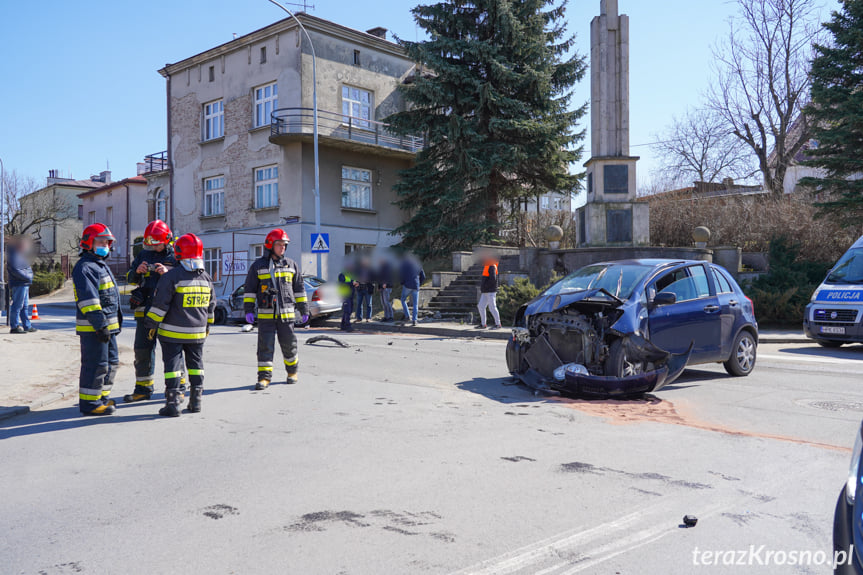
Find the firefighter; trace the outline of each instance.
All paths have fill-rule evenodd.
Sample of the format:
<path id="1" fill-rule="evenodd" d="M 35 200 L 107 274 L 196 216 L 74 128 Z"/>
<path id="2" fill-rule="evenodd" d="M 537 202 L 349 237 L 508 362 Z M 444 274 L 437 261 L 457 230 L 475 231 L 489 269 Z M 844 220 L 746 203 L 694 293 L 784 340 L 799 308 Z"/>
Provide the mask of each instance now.
<path id="1" fill-rule="evenodd" d="M 81 365 L 79 383 L 79 407 L 82 414 L 90 416 L 111 415 L 115 410 L 114 401 L 109 398 L 119 364 L 116 336 L 120 331 L 122 319 L 119 303 L 119 294 L 114 277 L 106 262 L 110 254 L 115 239 L 108 227 L 100 222 L 85 227 L 79 245 L 81 252 L 72 274 L 76 307 L 76 331 L 80 338 L 81 350 Z"/>
<path id="2" fill-rule="evenodd" d="M 143 249 L 134 260 L 127 274 L 127 282 L 139 286 L 131 293 L 130 304 L 135 314 L 136 326 L 134 345 L 134 362 L 136 381 L 133 393 L 124 396 L 124 402 L 150 401 L 154 388 L 155 349 L 156 342 L 147 338 L 148 330 L 145 324 L 145 316 L 151 305 L 156 287 L 160 277 L 177 265 L 172 245 L 173 236 L 169 227 L 162 220 L 155 220 L 146 227 L 143 240 Z"/>
<path id="3" fill-rule="evenodd" d="M 201 411 L 204 375 L 203 358 L 203 347 L 213 321 L 216 302 L 212 279 L 204 269 L 203 258 L 203 244 L 195 234 L 187 234 L 177 239 L 174 250 L 179 265 L 161 276 L 158 282 L 151 306 L 145 319 L 149 339 L 154 341 L 157 335 L 161 344 L 166 386 L 166 405 L 158 411 L 161 416 L 179 417 L 182 397 L 180 387 L 183 376 L 183 360 L 191 387 L 188 408 L 189 412 L 196 413 Z"/>
<path id="4" fill-rule="evenodd" d="M 255 321 L 255 308 L 257 305 L 258 334 L 257 351 L 258 368 L 256 390 L 266 389 L 272 380 L 275 339 L 277 334 L 287 372 L 287 383 L 292 384 L 298 382 L 298 356 L 297 339 L 294 331 L 295 313 L 299 312 L 302 324 L 309 320 L 307 301 L 302 273 L 298 264 L 284 255 L 290 239 L 283 229 L 274 229 L 266 236 L 264 255 L 251 265 L 245 284 L 244 307 L 247 324 Z"/>

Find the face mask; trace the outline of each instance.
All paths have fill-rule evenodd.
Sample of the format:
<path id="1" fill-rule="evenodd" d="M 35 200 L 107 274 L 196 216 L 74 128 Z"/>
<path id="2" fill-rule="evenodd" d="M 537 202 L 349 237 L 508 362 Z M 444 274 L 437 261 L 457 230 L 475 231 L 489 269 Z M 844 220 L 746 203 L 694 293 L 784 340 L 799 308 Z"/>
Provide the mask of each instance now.
<path id="1" fill-rule="evenodd" d="M 101 246 L 103 247 L 95 247 L 94 251 L 96 255 L 103 258 L 108 256 L 110 252 L 110 248 L 105 246 Z"/>

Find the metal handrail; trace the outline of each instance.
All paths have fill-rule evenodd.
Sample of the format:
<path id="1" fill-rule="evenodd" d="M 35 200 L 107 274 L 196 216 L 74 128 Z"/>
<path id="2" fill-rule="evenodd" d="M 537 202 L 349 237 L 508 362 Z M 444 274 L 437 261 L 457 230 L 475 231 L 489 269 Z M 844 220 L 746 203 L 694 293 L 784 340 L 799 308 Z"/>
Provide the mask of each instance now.
<path id="1" fill-rule="evenodd" d="M 318 111 L 319 132 L 322 136 L 343 139 L 413 153 L 421 151 L 425 146 L 424 138 L 417 136 L 405 136 L 394 134 L 386 123 L 349 116 L 329 111 Z M 271 115 L 271 136 L 279 136 L 289 134 L 311 134 L 314 122 L 314 110 L 309 108 L 295 107 L 275 109 Z"/>
<path id="2" fill-rule="evenodd" d="M 166 170 L 168 167 L 168 162 L 167 151 L 164 151 L 147 155 L 144 159 L 145 169 L 144 173 L 148 173 Z"/>

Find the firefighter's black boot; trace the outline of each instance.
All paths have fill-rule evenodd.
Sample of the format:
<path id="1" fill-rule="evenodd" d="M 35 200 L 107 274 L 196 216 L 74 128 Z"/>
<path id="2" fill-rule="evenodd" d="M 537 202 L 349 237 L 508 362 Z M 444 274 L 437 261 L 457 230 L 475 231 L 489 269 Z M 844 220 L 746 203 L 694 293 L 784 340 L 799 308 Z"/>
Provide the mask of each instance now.
<path id="1" fill-rule="evenodd" d="M 176 389 L 171 389 L 165 391 L 166 399 L 166 405 L 159 410 L 159 415 L 167 417 L 179 417 L 180 415 L 179 391 Z"/>
<path id="2" fill-rule="evenodd" d="M 153 392 L 153 388 L 145 386 L 137 386 L 137 384 L 132 394 L 125 395 L 123 399 L 125 403 L 130 403 L 150 400 Z"/>
<path id="3" fill-rule="evenodd" d="M 255 386 L 255 390 L 262 390 L 267 389 L 270 383 L 270 379 L 262 379 L 257 382 Z"/>
<path id="4" fill-rule="evenodd" d="M 201 404 L 202 400 L 203 388 L 201 387 L 192 387 L 190 393 L 189 401 L 188 406 L 188 412 L 193 413 L 199 413 L 201 410 Z"/>

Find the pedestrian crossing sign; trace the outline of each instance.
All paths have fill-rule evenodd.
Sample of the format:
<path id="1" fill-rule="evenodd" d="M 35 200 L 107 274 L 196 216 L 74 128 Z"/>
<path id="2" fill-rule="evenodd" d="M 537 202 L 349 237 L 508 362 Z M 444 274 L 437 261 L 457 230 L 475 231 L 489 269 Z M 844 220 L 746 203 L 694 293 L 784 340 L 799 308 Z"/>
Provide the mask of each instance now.
<path id="1" fill-rule="evenodd" d="M 312 253 L 330 253 L 329 240 L 329 233 L 313 233 L 311 236 Z"/>

